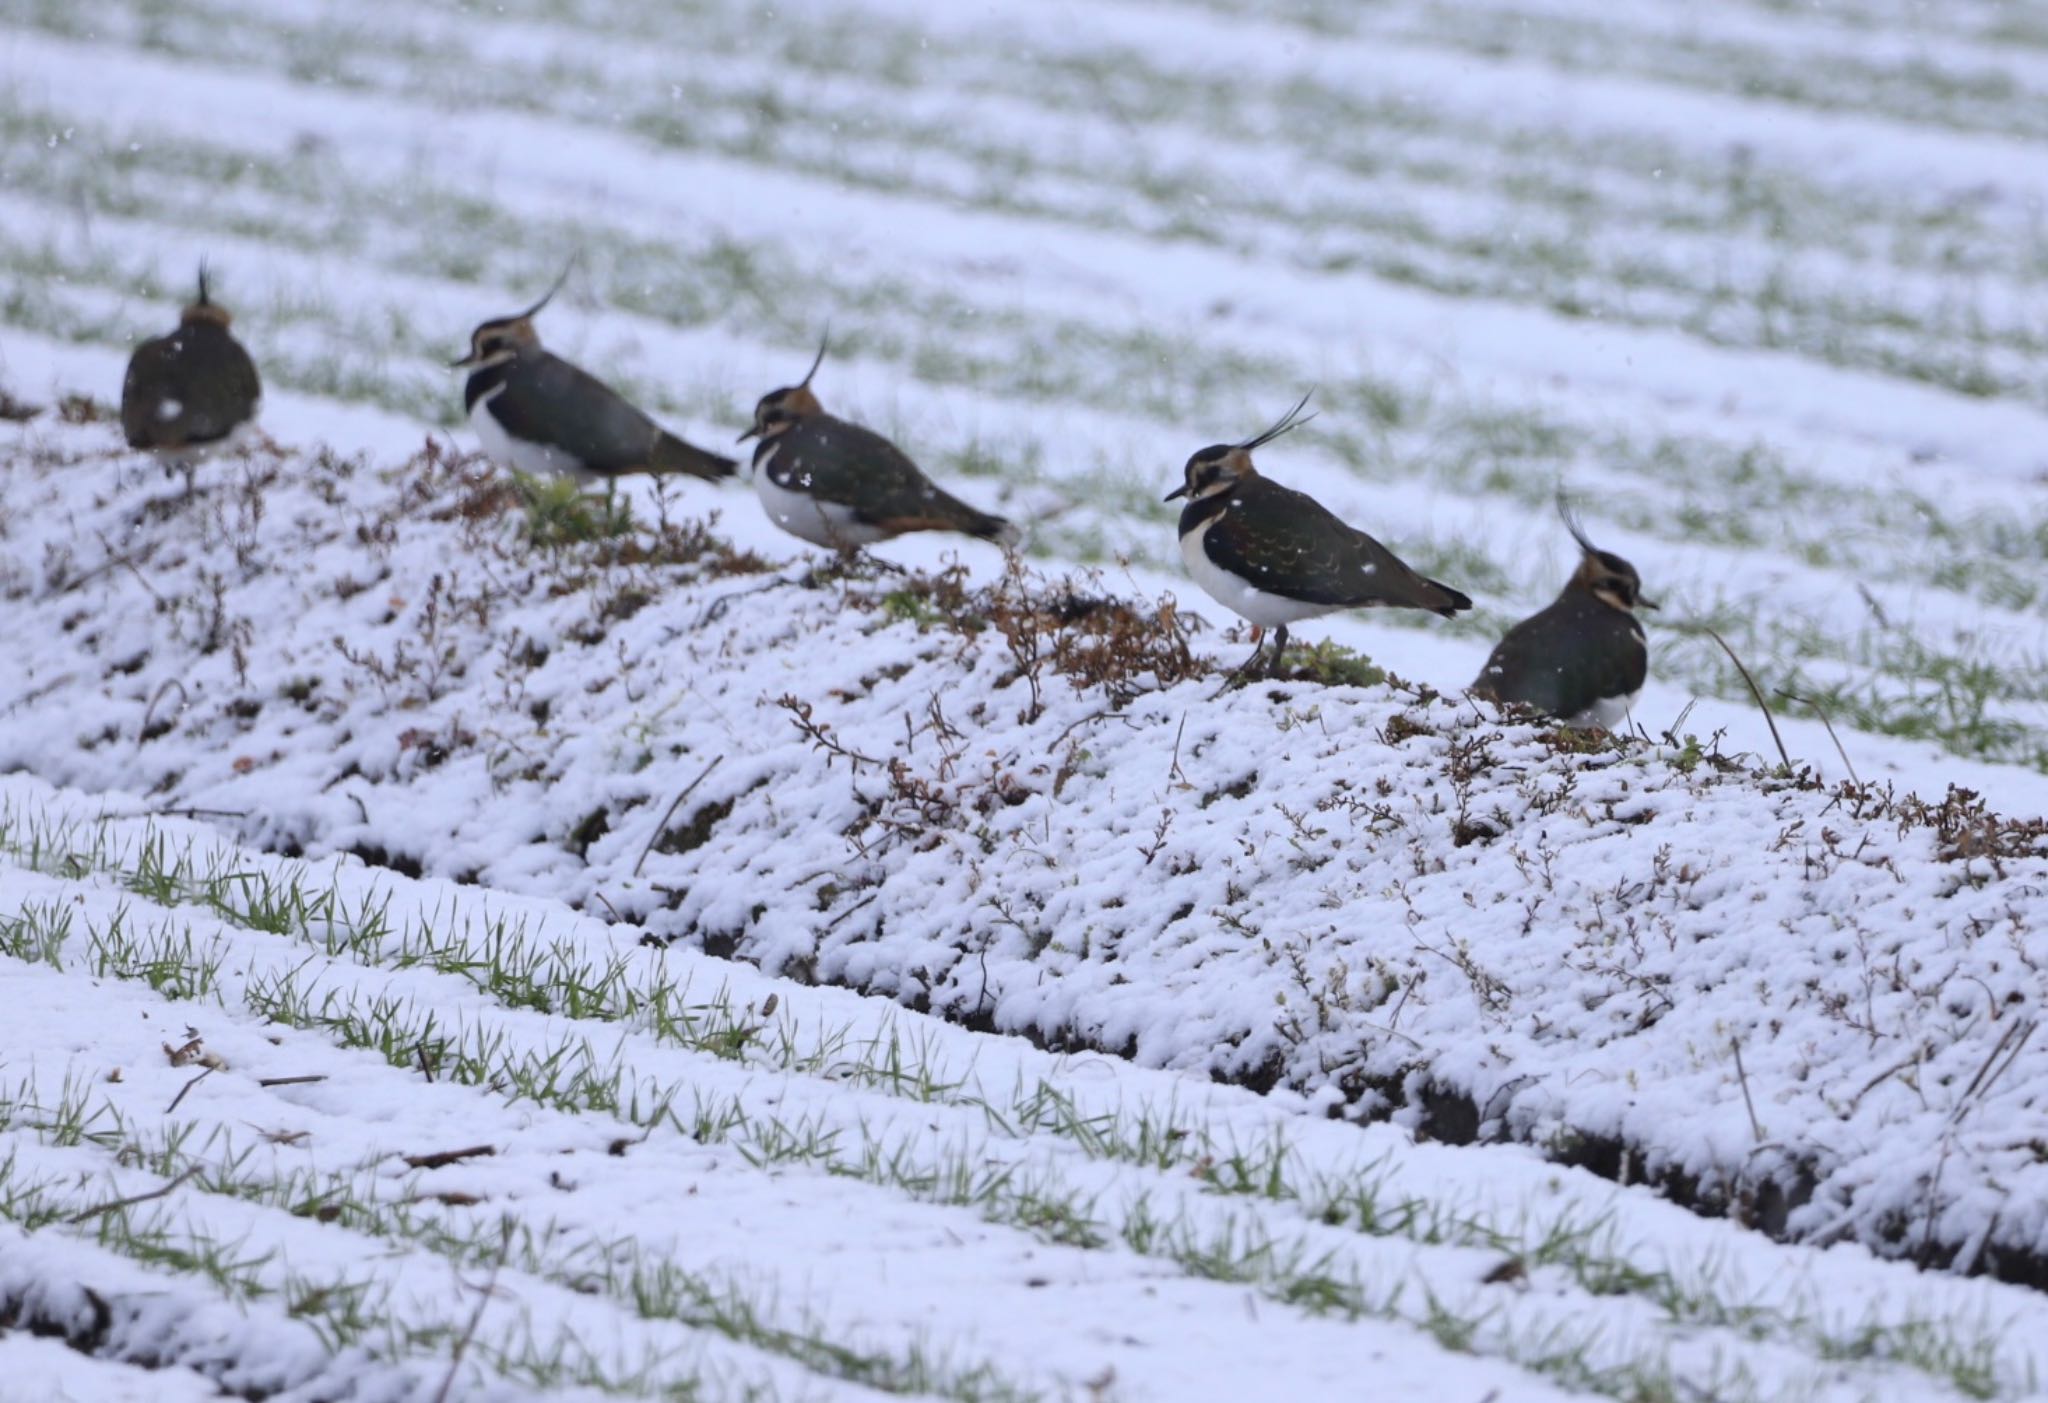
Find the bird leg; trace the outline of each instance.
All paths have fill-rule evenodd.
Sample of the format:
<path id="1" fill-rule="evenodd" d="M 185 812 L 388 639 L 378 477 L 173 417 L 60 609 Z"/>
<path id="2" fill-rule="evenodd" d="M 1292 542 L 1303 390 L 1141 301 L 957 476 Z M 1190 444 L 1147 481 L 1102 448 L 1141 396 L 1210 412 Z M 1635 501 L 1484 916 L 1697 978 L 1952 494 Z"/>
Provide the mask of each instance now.
<path id="1" fill-rule="evenodd" d="M 858 546 L 839 546 L 831 563 L 821 571 L 820 578 L 836 580 L 862 580 L 878 575 L 904 576 L 911 573 L 907 568 L 872 554 Z"/>
<path id="2" fill-rule="evenodd" d="M 1233 679 L 1239 676 L 1255 673 L 1264 653 L 1265 643 L 1265 630 L 1263 626 L 1252 625 L 1252 633 L 1254 648 L 1253 653 L 1230 674 Z"/>
<path id="3" fill-rule="evenodd" d="M 1272 654 L 1269 666 L 1268 677 L 1278 678 L 1283 675 L 1283 657 L 1289 635 L 1287 625 L 1276 626 Z"/>
<path id="4" fill-rule="evenodd" d="M 816 589 L 855 577 L 859 572 L 862 557 L 857 547 L 842 546 L 835 549 L 834 554 L 823 564 L 812 563 L 800 582 L 805 589 Z"/>
<path id="5" fill-rule="evenodd" d="M 862 578 L 865 573 L 864 567 L 871 558 L 864 555 L 858 546 L 841 545 L 834 548 L 834 554 L 822 564 L 813 564 L 802 578 L 803 588 L 820 589 L 830 585 Z"/>
<path id="6" fill-rule="evenodd" d="M 1222 684 L 1209 699 L 1213 700 L 1222 695 L 1243 680 L 1255 675 L 1264 652 L 1263 627 L 1253 624 L 1254 651 L 1248 658 L 1227 673 Z"/>

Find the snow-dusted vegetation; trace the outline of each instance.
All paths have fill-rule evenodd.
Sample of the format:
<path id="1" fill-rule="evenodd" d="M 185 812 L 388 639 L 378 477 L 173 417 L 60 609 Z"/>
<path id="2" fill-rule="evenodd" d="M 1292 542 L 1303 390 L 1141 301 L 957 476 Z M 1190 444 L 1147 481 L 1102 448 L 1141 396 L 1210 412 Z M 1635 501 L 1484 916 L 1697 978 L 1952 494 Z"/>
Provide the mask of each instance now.
<path id="1" fill-rule="evenodd" d="M 1513 1150 L 1422 1146 L 1392 1126 L 1361 1129 L 1312 1115 L 1313 1099 L 1246 1094 L 1092 1055 L 1054 1055 L 834 990 L 807 989 L 680 948 L 654 954 L 556 904 L 395 877 L 346 861 L 299 864 L 237 850 L 188 822 L 113 818 L 29 780 L 7 781 L 0 861 L 19 913 L 3 925 L 15 1035 L 44 1050 L 0 1085 L 0 1203 L 31 1234 L 0 1251 L 0 1310 L 12 1324 L 254 1397 L 434 1397 L 466 1356 L 465 1389 L 492 1396 L 923 1394 L 955 1398 L 1261 1395 L 1279 1377 L 1304 1395 L 1346 1395 L 1365 1377 L 1389 1396 L 1824 1398 L 2013 1396 L 2037 1377 L 2048 1306 L 2019 1288 L 1927 1277 L 1852 1249 L 1788 1248 Z M 30 1337 L 6 1335 L 0 1356 L 51 1371 Z"/>
<path id="2" fill-rule="evenodd" d="M 2039 114 L 2048 38 L 2007 7 L 1808 12 L 1541 4 L 944 6 L 927 3 L 402 5 L 67 0 L 23 6 L 0 31 L 0 410 L 0 1021 L 0 1366 L 44 1397 L 806 1396 L 1091 1397 L 1400 1396 L 2019 1397 L 2038 1388 L 2048 1248 L 2048 595 Z M 816 387 L 832 410 L 890 432 L 941 481 L 1029 526 L 1022 558 L 955 538 L 906 538 L 851 566 L 775 531 L 745 488 L 636 481 L 611 498 L 516 481 L 473 454 L 449 360 L 476 321 L 530 303 L 577 253 L 542 332 L 697 442 L 725 443 L 834 329 Z M 1259 461 L 1479 602 L 1459 620 L 1349 615 L 1302 625 L 1284 677 L 1233 686 L 1249 638 L 1180 576 L 1167 491 L 1193 448 L 1253 433 L 1313 383 L 1321 416 Z M 1632 735 L 1590 735 L 1509 719 L 1463 695 L 1499 631 L 1553 595 L 1576 553 L 1547 505 L 1560 480 L 1661 604 Z M 193 494 L 123 447 L 111 408 L 129 346 L 169 327 L 202 253 L 267 381 L 266 442 L 202 467 Z"/>

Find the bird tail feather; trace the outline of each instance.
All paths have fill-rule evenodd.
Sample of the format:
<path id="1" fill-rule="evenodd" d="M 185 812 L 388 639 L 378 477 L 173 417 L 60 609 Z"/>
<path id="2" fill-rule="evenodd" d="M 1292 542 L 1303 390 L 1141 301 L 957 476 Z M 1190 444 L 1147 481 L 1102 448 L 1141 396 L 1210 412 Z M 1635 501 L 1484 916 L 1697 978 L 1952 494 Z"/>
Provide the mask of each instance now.
<path id="1" fill-rule="evenodd" d="M 666 432 L 658 434 L 649 466 L 654 473 L 683 473 L 713 481 L 734 476 L 738 466 L 733 459 L 698 448 Z"/>
<path id="2" fill-rule="evenodd" d="M 950 498 L 943 498 L 937 509 L 921 511 L 915 514 L 879 516 L 867 519 L 890 535 L 927 531 L 955 531 L 996 543 L 1006 549 L 1014 549 L 1021 544 L 1024 535 L 1017 526 L 1004 518 L 987 513 Z"/>
<path id="3" fill-rule="evenodd" d="M 1423 607 L 1447 618 L 1472 608 L 1473 602 L 1470 597 L 1459 591 L 1435 581 L 1425 579 L 1421 581 L 1424 588 L 1421 603 Z"/>
<path id="4" fill-rule="evenodd" d="M 1006 550 L 1015 550 L 1021 545 L 1024 535 L 1018 526 L 1004 518 L 984 513 L 978 513 L 969 529 L 969 533 L 981 539 L 992 541 Z"/>

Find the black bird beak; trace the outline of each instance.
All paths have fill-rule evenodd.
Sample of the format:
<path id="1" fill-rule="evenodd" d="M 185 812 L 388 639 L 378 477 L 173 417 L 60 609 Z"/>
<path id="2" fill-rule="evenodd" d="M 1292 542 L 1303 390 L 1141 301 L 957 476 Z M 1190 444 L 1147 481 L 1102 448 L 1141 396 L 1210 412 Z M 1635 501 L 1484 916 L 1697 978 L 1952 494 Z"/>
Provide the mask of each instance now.
<path id="1" fill-rule="evenodd" d="M 458 369 L 470 367 L 474 363 L 472 354 L 466 354 L 447 362 L 447 367 L 451 369 Z"/>
<path id="2" fill-rule="evenodd" d="M 1643 609 L 1658 610 L 1662 607 L 1654 601 L 1639 596 L 1636 601 L 1636 607 Z"/>
<path id="3" fill-rule="evenodd" d="M 1187 496 L 1189 489 L 1184 483 L 1182 486 L 1168 493 L 1162 500 L 1168 502 Z"/>
<path id="4" fill-rule="evenodd" d="M 752 438 L 756 437 L 760 431 L 758 426 L 753 426 L 744 431 L 735 439 L 735 443 L 743 443 Z"/>

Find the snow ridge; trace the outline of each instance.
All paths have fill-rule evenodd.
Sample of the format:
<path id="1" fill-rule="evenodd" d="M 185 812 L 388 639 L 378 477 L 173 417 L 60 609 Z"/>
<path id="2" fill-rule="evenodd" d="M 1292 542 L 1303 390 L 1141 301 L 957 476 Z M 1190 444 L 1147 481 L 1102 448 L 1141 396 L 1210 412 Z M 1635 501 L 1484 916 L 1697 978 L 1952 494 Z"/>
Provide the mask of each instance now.
<path id="1" fill-rule="evenodd" d="M 2048 982 L 2030 945 L 2048 876 L 2042 824 L 2001 818 L 1962 790 L 1932 800 L 1767 771 L 1704 740 L 1585 745 L 1328 653 L 1319 666 L 1364 686 L 1287 680 L 1222 693 L 1173 601 L 1130 602 L 1098 579 L 780 570 L 727 546 L 673 494 L 575 541 L 486 473 L 435 448 L 395 468 L 279 453 L 228 464 L 195 500 L 136 486 L 132 467 L 91 427 L 55 436 L 7 479 L 0 509 L 38 529 L 9 535 L 0 568 L 20 653 L 0 692 L 0 765 L 225 821 L 245 840 L 293 855 L 350 852 L 393 867 L 539 895 L 784 974 L 877 992 L 964 1023 L 1307 1095 L 1351 1116 L 1395 1115 L 1441 1137 L 1515 1138 L 1783 1232 L 2016 1277 L 2038 1273 L 2048 1192 L 2038 1019 Z"/>

